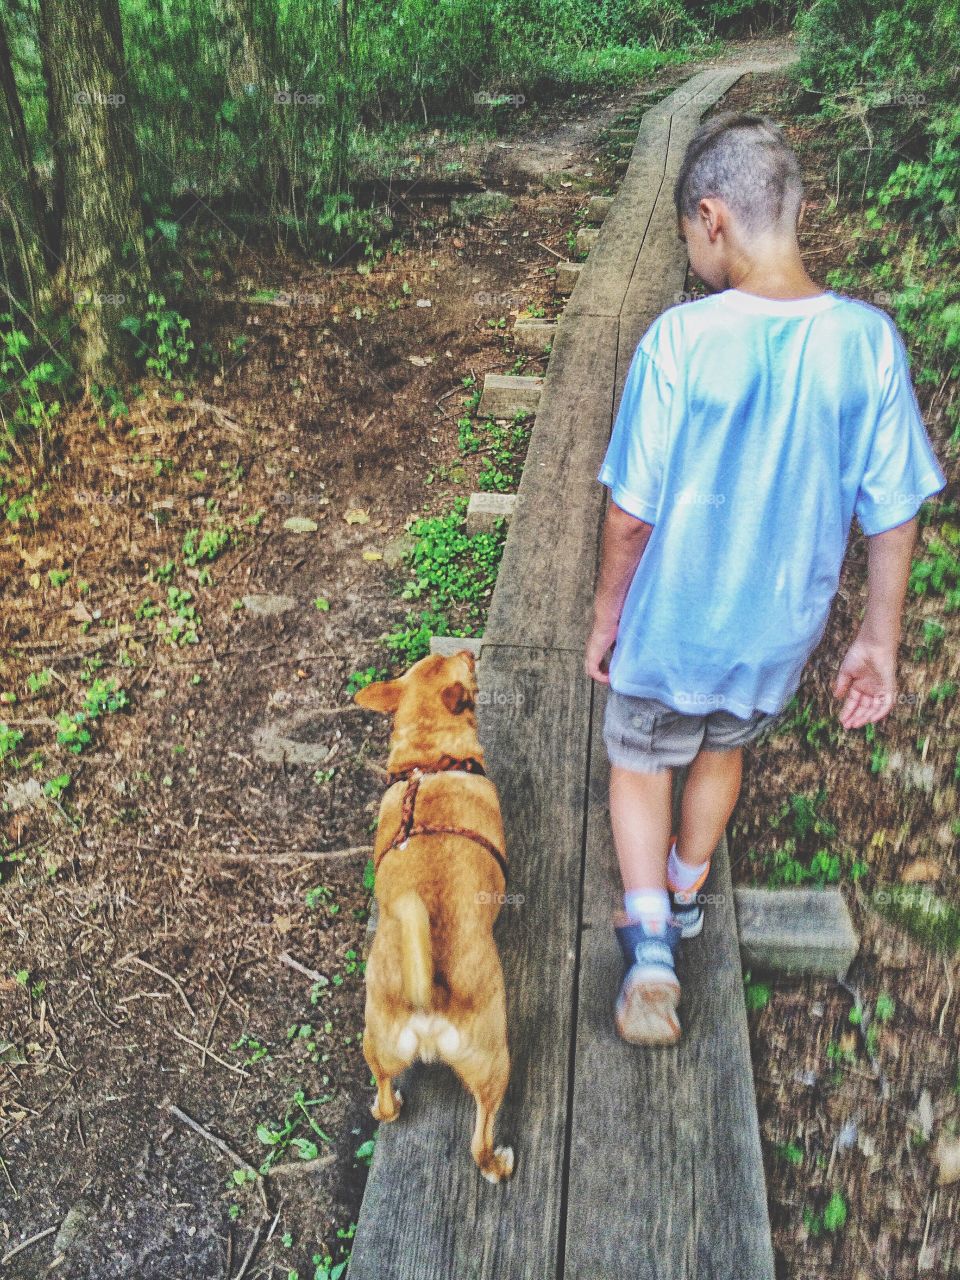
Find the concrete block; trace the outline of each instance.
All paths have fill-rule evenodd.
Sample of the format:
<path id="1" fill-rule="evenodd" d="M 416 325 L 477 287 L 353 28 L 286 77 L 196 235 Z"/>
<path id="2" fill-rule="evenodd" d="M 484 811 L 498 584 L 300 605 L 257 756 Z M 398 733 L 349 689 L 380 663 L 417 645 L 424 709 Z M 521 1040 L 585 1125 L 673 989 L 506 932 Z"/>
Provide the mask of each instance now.
<path id="1" fill-rule="evenodd" d="M 594 246 L 599 238 L 600 232 L 598 229 L 581 227 L 577 232 L 576 241 L 576 248 L 579 253 L 588 253 Z"/>
<path id="2" fill-rule="evenodd" d="M 613 202 L 613 196 L 593 196 L 587 207 L 585 218 L 587 222 L 600 223 L 605 219 Z"/>
<path id="3" fill-rule="evenodd" d="M 472 652 L 479 659 L 483 639 L 474 637 L 460 637 L 432 636 L 430 640 L 430 653 L 450 656 L 465 649 Z"/>
<path id="4" fill-rule="evenodd" d="M 561 262 L 557 264 L 556 275 L 556 287 L 559 294 L 566 295 L 572 293 L 583 267 L 584 263 L 566 262 Z"/>
<path id="5" fill-rule="evenodd" d="M 494 521 L 502 516 L 509 520 L 516 506 L 517 494 L 511 494 L 476 492 L 470 496 L 466 513 L 466 529 L 469 534 L 492 530 Z"/>
<path id="6" fill-rule="evenodd" d="M 537 318 L 517 319 L 513 328 L 514 345 L 519 349 L 530 354 L 540 354 L 553 343 L 557 327 L 556 322 Z"/>
<path id="7" fill-rule="evenodd" d="M 745 969 L 788 977 L 813 975 L 834 978 L 845 975 L 859 948 L 859 940 L 842 894 L 838 888 L 813 889 L 797 888 L 786 889 L 736 888 L 734 894 L 742 963 Z"/>
<path id="8" fill-rule="evenodd" d="M 478 411 L 479 415 L 502 419 L 511 419 L 519 411 L 535 413 L 538 405 L 544 381 L 543 377 L 486 374 Z"/>

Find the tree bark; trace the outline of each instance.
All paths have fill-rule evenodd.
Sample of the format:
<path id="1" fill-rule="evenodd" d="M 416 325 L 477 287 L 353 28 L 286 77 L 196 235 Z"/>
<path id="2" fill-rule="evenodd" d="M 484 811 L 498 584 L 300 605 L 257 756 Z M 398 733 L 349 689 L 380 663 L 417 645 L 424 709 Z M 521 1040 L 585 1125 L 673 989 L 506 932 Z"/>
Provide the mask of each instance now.
<path id="1" fill-rule="evenodd" d="M 73 350 L 78 374 L 110 382 L 122 366 L 123 335 L 118 325 L 124 314 L 138 310 L 150 284 L 137 183 L 137 153 L 129 104 L 118 0 L 41 0 L 41 53 L 49 100 L 49 128 L 55 163 L 53 233 L 60 263 L 55 280 L 55 296 L 70 309 L 75 325 Z"/>
<path id="2" fill-rule="evenodd" d="M 54 268 L 56 259 L 50 244 L 47 222 L 47 207 L 41 180 L 33 160 L 27 133 L 4 20 L 0 14 L 0 89 L 5 109 L 10 147 L 16 172 L 4 184 L 3 206 L 14 225 L 25 286 L 34 310 L 46 290 L 48 275 Z"/>

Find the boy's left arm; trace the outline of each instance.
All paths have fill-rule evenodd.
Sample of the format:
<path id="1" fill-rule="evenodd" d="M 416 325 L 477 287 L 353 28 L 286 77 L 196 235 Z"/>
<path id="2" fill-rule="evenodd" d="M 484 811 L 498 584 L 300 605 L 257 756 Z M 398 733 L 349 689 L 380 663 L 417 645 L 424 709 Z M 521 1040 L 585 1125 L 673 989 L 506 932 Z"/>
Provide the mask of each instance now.
<path id="1" fill-rule="evenodd" d="M 609 669 L 602 669 L 601 664 L 615 641 L 624 600 L 654 526 L 625 512 L 610 499 L 607 506 L 602 536 L 600 569 L 594 599 L 592 629 L 585 648 L 585 669 L 588 676 L 602 683 L 609 683 Z"/>
<path id="2" fill-rule="evenodd" d="M 868 596 L 866 609 L 857 635 L 842 662 L 833 689 L 834 697 L 846 698 L 838 716 L 844 729 L 855 729 L 884 718 L 893 707 L 897 693 L 896 671 L 902 612 L 907 589 L 919 519 L 915 517 L 891 529 L 868 537 Z"/>

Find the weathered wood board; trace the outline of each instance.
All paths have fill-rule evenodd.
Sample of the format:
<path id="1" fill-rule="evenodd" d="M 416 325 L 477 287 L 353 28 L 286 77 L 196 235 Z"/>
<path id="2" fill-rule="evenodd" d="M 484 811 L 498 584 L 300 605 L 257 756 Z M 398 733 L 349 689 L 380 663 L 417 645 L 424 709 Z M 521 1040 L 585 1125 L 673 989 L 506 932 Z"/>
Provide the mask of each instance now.
<path id="1" fill-rule="evenodd" d="M 568 1079 L 581 868 L 590 689 L 576 653 L 488 647 L 485 642 L 477 672 L 483 699 L 478 705 L 478 721 L 489 773 L 498 786 L 508 845 L 510 880 L 495 932 L 503 962 L 508 1000 L 511 1082 L 496 1128 L 498 1143 L 514 1145 L 516 1169 L 511 1181 L 493 1186 L 480 1176 L 468 1150 L 474 1115 L 473 1102 L 448 1067 L 416 1064 L 398 1079 L 404 1102 L 398 1121 L 380 1127 L 353 1248 L 350 1280 L 464 1280 L 475 1277 L 552 1276 L 558 1251 L 562 1202 L 562 1153 L 566 1139 Z"/>
<path id="2" fill-rule="evenodd" d="M 613 1009 L 623 966 L 610 918 L 622 895 L 609 821 L 609 768 L 601 734 L 606 691 L 597 687 L 592 712 L 585 868 L 565 1242 L 564 1280 L 761 1280 L 773 1280 L 774 1268 L 726 841 L 718 845 L 705 891 L 709 896 L 702 935 L 684 942 L 678 972 L 683 989 L 679 1013 L 684 1036 L 676 1047 L 646 1049 L 621 1042 L 614 1027 Z"/>

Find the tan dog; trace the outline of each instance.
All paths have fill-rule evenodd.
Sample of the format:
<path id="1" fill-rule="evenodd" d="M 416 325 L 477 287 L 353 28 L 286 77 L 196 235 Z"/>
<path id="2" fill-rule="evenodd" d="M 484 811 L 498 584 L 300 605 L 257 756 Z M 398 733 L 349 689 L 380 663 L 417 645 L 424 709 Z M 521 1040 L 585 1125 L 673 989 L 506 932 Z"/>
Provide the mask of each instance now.
<path id="1" fill-rule="evenodd" d="M 388 759 L 391 783 L 382 800 L 374 846 L 375 890 L 381 915 L 366 965 L 366 998 L 363 1052 L 378 1085 L 372 1116 L 384 1122 L 396 1120 L 403 1097 L 393 1089 L 392 1079 L 416 1059 L 449 1063 L 474 1097 L 478 1111 L 470 1150 L 485 1178 L 495 1182 L 513 1173 L 512 1148 L 494 1146 L 494 1120 L 506 1090 L 509 1074 L 504 981 L 492 930 L 506 882 L 504 839 L 497 789 L 485 773 L 475 714 L 476 684 L 473 654 L 465 650 L 450 657 L 431 655 L 415 663 L 402 677 L 366 686 L 354 695 L 359 706 L 395 715 Z"/>

